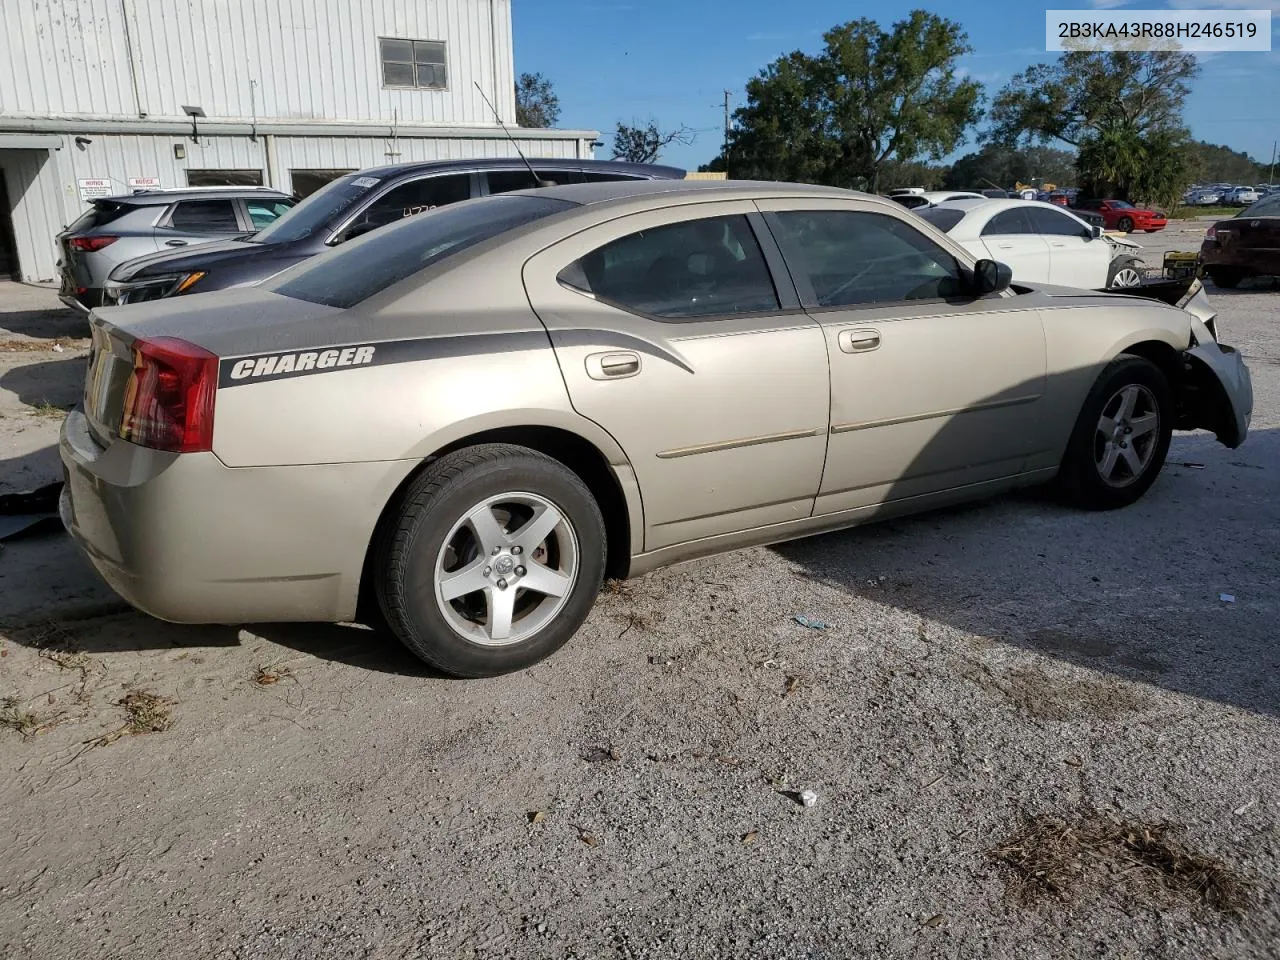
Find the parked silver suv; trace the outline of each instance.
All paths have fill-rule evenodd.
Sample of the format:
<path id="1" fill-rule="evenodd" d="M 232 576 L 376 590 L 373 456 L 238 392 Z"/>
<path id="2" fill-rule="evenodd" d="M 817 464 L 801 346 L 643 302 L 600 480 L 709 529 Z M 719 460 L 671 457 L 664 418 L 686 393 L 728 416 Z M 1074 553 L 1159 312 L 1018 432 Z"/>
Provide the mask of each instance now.
<path id="1" fill-rule="evenodd" d="M 93 206 L 58 236 L 61 258 L 59 262 L 61 281 L 60 300 L 82 313 L 102 303 L 102 290 L 111 271 L 123 262 L 168 248 L 180 248 L 255 232 L 270 224 L 296 204 L 295 198 L 271 188 L 236 187 L 215 187 L 151 190 L 93 200 Z"/>

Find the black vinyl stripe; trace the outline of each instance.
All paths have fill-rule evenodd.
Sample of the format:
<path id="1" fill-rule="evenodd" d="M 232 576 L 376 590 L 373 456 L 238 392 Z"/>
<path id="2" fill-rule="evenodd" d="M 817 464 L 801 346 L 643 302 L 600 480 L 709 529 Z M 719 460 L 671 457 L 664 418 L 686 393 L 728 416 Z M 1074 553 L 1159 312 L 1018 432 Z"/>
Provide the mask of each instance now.
<path id="1" fill-rule="evenodd" d="M 549 343 L 546 331 L 522 331 L 518 332 L 419 338 L 390 341 L 372 341 L 318 346 L 309 348 L 222 358 L 219 367 L 219 389 L 360 368 L 479 354 L 548 349 Z"/>

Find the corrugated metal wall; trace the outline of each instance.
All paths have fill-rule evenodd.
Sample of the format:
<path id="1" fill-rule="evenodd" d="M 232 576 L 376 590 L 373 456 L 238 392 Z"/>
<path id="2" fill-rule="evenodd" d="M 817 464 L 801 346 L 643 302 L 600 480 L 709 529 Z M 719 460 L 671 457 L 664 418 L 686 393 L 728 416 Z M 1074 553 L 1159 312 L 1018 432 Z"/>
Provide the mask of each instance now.
<path id="1" fill-rule="evenodd" d="M 508 123 L 515 122 L 510 0 L 0 0 L 0 115 L 182 118 L 182 105 L 198 105 L 212 118 L 376 120 L 478 126 L 493 126 L 493 116 L 475 87 L 477 81 Z M 445 41 L 447 46 L 448 90 L 386 89 L 382 84 L 378 37 Z"/>
<path id="2" fill-rule="evenodd" d="M 58 151 L 0 150 L 0 166 L 5 170 L 13 213 L 22 278 L 30 282 L 53 281 L 56 271 L 56 234 L 88 208 L 79 198 L 78 179 L 109 178 L 120 193 L 129 193 L 128 179 L 138 177 L 158 177 L 166 188 L 187 186 L 187 169 L 255 169 L 263 171 L 264 182 L 269 182 L 267 153 L 268 137 L 201 137 L 198 146 L 188 138 L 141 135 L 93 135 L 83 148 L 70 136 L 64 138 L 64 148 Z M 435 160 L 515 156 L 507 139 L 401 137 L 396 140 L 354 137 L 274 137 L 276 188 L 292 191 L 291 169 L 358 169 L 389 164 Z M 577 158 L 578 140 L 516 139 L 521 149 L 530 157 Z M 183 144 L 187 158 L 175 160 L 173 145 Z M 391 148 L 400 154 L 395 158 L 386 155 Z"/>

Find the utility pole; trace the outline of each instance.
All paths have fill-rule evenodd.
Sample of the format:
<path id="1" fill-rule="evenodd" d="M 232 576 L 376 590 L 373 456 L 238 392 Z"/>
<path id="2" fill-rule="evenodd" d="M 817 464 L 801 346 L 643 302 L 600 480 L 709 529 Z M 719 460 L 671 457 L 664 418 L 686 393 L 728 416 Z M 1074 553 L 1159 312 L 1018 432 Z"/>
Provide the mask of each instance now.
<path id="1" fill-rule="evenodd" d="M 728 161 L 728 99 L 733 96 L 731 91 L 724 91 L 724 148 L 723 152 L 724 160 Z"/>
<path id="2" fill-rule="evenodd" d="M 1277 152 L 1277 145 L 1280 145 L 1280 141 L 1273 141 L 1273 155 L 1269 172 L 1268 187 L 1271 187 L 1273 183 Z"/>

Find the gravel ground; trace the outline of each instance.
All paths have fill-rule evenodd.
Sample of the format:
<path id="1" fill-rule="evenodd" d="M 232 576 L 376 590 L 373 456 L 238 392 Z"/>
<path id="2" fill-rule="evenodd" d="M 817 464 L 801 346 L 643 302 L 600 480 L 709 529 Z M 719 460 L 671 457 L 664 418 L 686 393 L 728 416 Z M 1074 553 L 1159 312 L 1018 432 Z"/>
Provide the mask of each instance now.
<path id="1" fill-rule="evenodd" d="M 212 958 L 643 957 L 1251 958 L 1280 956 L 1279 651 L 1275 643 L 1280 534 L 1280 291 L 1213 291 L 1225 337 L 1250 357 L 1258 402 L 1250 441 L 1230 452 L 1200 433 L 1176 437 L 1165 474 L 1142 503 L 1113 515 L 1078 514 L 1030 494 L 673 567 L 608 592 L 576 639 L 553 660 L 511 677 L 462 683 L 431 676 L 393 641 L 354 627 L 302 625 L 189 628 L 159 623 L 123 609 L 60 534 L 6 543 L 0 555 L 0 698 L 0 803 L 0 958 L 208 956 Z M 44 290 L 0 288 L 0 493 L 56 477 L 56 416 L 31 404 L 74 402 L 83 358 L 83 327 Z M 1077 820 L 1088 809 L 1124 824 L 1122 851 L 1090 848 L 1068 862 L 1077 879 L 1044 896 L 990 852 L 1037 814 Z M 1247 884 L 1246 905 L 1223 913 L 1186 886 L 1168 850 L 1150 851 L 1163 823 L 1186 856 L 1220 861 L 1219 882 Z M 1195 249 L 1203 225 L 1139 238 L 1157 265 L 1163 248 Z M 797 625 L 797 613 L 827 622 L 821 631 Z"/>

